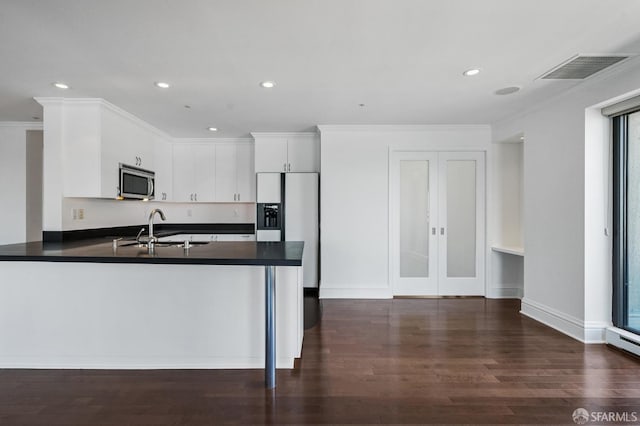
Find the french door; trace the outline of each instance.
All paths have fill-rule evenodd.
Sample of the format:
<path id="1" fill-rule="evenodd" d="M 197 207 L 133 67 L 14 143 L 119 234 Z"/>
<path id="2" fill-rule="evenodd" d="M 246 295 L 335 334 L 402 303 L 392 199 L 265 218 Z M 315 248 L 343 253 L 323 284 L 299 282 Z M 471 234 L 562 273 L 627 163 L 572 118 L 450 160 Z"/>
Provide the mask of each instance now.
<path id="1" fill-rule="evenodd" d="M 390 172 L 390 266 L 393 295 L 449 296 L 484 295 L 484 235 L 485 189 L 484 152 L 392 152 Z"/>

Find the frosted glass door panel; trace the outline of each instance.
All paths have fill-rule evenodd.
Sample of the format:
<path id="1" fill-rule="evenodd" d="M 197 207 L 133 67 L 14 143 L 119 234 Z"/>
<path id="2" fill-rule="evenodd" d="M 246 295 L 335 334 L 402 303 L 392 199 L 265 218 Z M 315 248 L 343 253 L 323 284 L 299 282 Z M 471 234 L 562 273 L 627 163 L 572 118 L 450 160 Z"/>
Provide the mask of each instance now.
<path id="1" fill-rule="evenodd" d="M 429 161 L 400 161 L 400 277 L 429 277 L 429 272 L 429 184 Z"/>
<path id="2" fill-rule="evenodd" d="M 472 160 L 454 160 L 447 162 L 447 189 L 446 193 L 447 227 L 446 237 L 447 241 L 447 277 L 476 277 L 476 162 Z"/>
<path id="3" fill-rule="evenodd" d="M 455 296 L 476 296 L 485 294 L 484 272 L 484 257 L 485 185 L 484 152 L 440 152 L 438 164 L 438 240 L 438 295 Z"/>

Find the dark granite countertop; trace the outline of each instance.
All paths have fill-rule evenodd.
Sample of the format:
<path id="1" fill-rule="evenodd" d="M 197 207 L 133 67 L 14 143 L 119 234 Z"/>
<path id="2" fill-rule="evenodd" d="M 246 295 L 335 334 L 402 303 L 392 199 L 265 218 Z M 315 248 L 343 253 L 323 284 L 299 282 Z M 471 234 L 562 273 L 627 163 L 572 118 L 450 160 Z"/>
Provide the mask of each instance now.
<path id="1" fill-rule="evenodd" d="M 147 248 L 135 245 L 121 246 L 114 250 L 111 240 L 107 242 L 103 239 L 62 242 L 35 242 L 0 246 L 0 261 L 27 261 L 105 263 L 187 264 L 228 265 L 249 265 L 302 266 L 303 242 L 212 242 L 205 244 L 195 244 L 188 250 L 176 245 L 170 246 L 158 245 L 152 255 Z"/>

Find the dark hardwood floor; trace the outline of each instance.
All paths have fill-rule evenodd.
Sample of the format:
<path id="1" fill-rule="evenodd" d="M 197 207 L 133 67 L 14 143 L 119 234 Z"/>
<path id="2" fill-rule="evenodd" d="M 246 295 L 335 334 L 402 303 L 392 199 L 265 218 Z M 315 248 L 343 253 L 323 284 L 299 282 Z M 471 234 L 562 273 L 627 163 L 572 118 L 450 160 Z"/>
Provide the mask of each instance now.
<path id="1" fill-rule="evenodd" d="M 520 301 L 473 299 L 397 299 L 393 300 L 327 300 L 322 302 L 322 319 L 316 326 L 305 331 L 303 356 L 298 369 L 277 371 L 278 388 L 274 391 L 263 390 L 263 370 L 98 371 L 94 370 L 0 370 L 0 425 L 210 425 L 228 423 L 244 424 L 401 423 L 496 424 L 573 424 L 572 412 L 581 406 L 591 411 L 640 412 L 640 360 L 603 345 L 585 345 L 518 314 Z"/>

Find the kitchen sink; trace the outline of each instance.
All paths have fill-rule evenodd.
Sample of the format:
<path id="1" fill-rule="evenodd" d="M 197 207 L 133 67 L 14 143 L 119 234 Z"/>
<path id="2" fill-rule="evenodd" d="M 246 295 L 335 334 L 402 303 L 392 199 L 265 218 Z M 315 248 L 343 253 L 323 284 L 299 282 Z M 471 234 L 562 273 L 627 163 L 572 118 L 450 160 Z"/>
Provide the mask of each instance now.
<path id="1" fill-rule="evenodd" d="M 184 241 L 165 241 L 163 242 L 156 242 L 154 247 L 184 247 Z M 128 241 L 126 242 L 118 243 L 117 246 L 119 248 L 124 247 L 128 247 L 137 246 L 141 248 L 147 248 L 147 246 L 144 242 L 140 244 L 135 241 Z M 211 243 L 208 241 L 189 241 L 189 246 L 198 246 L 205 245 Z"/>

